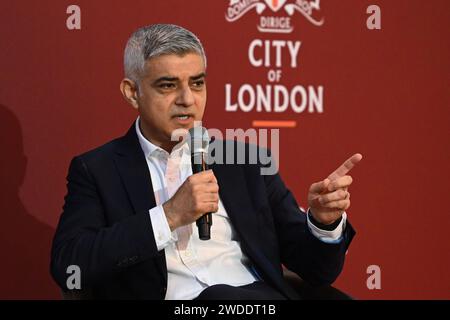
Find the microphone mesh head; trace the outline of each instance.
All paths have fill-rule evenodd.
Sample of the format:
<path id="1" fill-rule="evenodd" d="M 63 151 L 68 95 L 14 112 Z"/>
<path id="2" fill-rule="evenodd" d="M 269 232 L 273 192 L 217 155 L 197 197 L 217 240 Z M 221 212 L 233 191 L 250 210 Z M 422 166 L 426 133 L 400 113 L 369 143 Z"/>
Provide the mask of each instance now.
<path id="1" fill-rule="evenodd" d="M 188 139 L 188 142 L 191 153 L 207 153 L 208 148 L 209 144 L 209 136 L 208 132 L 206 128 L 197 126 L 190 129 L 189 130 L 190 139 Z"/>

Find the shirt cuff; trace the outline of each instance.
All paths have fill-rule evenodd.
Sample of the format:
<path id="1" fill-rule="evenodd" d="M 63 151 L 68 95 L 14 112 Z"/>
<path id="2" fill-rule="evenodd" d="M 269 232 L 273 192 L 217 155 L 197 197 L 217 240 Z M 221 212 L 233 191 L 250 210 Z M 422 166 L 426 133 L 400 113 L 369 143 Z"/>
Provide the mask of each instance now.
<path id="1" fill-rule="evenodd" d="M 330 231 L 324 230 L 319 228 L 312 223 L 309 218 L 309 213 L 310 211 L 308 209 L 307 219 L 307 223 L 310 230 L 313 235 L 320 240 L 326 243 L 338 243 L 342 240 L 343 236 L 343 231 L 345 230 L 346 222 L 347 217 L 346 212 L 343 213 L 341 222 L 339 224 L 334 230 Z"/>
<path id="2" fill-rule="evenodd" d="M 170 244 L 177 241 L 178 239 L 176 232 L 171 231 L 165 214 L 162 205 L 159 205 L 149 210 L 149 213 L 156 244 L 158 252 L 162 250 Z"/>

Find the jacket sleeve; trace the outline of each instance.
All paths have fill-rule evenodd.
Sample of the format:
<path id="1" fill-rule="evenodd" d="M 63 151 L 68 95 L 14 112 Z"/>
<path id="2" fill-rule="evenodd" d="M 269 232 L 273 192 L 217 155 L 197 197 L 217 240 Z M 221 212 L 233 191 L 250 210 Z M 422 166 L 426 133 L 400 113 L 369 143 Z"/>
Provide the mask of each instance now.
<path id="1" fill-rule="evenodd" d="M 158 254 L 152 230 L 148 211 L 135 214 L 111 225 L 107 224 L 104 207 L 95 182 L 85 162 L 79 156 L 72 160 L 67 178 L 67 192 L 62 214 L 53 241 L 51 256 L 51 275 L 63 290 L 67 290 L 66 281 L 71 274 L 67 274 L 67 268 L 72 265 L 78 266 L 81 271 L 81 289 L 88 288 L 98 283 L 104 282 L 122 272 L 126 268 L 148 259 L 155 258 Z"/>
<path id="2" fill-rule="evenodd" d="M 264 176 L 266 186 L 266 190 L 274 220 L 277 236 L 279 240 L 280 248 L 281 261 L 285 267 L 296 273 L 305 281 L 315 286 L 322 285 L 327 285 L 334 282 L 342 270 L 347 249 L 355 233 L 351 225 L 348 222 L 343 233 L 343 238 L 341 242 L 333 244 L 323 242 L 318 239 L 311 233 L 307 224 L 306 215 L 299 207 L 293 195 L 286 187 L 278 172 L 277 174 Z"/>

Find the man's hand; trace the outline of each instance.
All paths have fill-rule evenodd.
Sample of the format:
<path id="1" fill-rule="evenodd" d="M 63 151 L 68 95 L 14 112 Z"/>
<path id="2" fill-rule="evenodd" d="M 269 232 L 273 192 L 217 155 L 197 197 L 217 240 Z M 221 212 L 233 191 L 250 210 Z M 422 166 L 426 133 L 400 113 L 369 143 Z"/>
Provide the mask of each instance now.
<path id="1" fill-rule="evenodd" d="M 331 224 L 341 217 L 344 211 L 350 207 L 350 193 L 347 191 L 352 182 L 352 177 L 346 174 L 362 159 L 362 154 L 355 154 L 344 162 L 342 165 L 322 181 L 312 184 L 309 190 L 308 198 L 308 202 L 312 216 L 320 223 L 327 225 Z"/>
<path id="2" fill-rule="evenodd" d="M 163 208 L 171 230 L 172 231 L 181 226 L 190 224 L 206 213 L 218 211 L 219 193 L 218 195 L 219 187 L 217 181 L 211 169 L 192 175 L 184 182 L 173 196 L 173 197 L 163 204 Z"/>

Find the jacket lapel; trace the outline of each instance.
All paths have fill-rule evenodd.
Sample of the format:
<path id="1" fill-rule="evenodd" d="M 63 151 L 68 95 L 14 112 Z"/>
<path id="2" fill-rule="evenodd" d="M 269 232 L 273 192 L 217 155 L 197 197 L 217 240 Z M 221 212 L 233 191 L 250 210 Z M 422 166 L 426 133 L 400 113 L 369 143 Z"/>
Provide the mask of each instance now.
<path id="1" fill-rule="evenodd" d="M 133 125 L 125 136 L 121 140 L 116 150 L 115 162 L 135 212 L 135 213 L 139 213 L 143 211 L 147 211 L 156 205 L 150 174 L 144 154 L 141 148 Z"/>
<path id="2" fill-rule="evenodd" d="M 242 168 L 237 165 L 213 164 L 210 167 L 213 171 L 218 181 L 219 187 L 219 194 L 225 208 L 234 228 L 238 234 L 242 249 L 264 274 L 262 275 L 264 280 L 272 283 L 289 297 L 294 299 L 299 297 L 293 289 L 286 285 L 279 273 L 265 255 L 261 247 L 262 243 L 258 229 L 256 212 L 252 202 Z"/>
<path id="3" fill-rule="evenodd" d="M 234 228 L 237 232 L 240 240 L 251 248 L 253 243 L 258 235 L 258 231 L 256 227 L 255 218 L 255 209 L 251 203 L 245 179 L 244 179 L 242 170 L 239 166 L 214 164 L 211 167 L 218 181 L 219 187 L 219 194 L 225 208 Z"/>
<path id="4" fill-rule="evenodd" d="M 225 165 L 213 164 L 211 167 L 218 181 L 219 187 L 219 194 L 225 208 L 233 226 L 237 233 L 242 249 L 260 268 L 264 270 L 266 274 L 273 275 L 274 269 L 269 265 L 266 257 L 260 247 L 262 243 L 258 229 L 258 222 L 255 209 L 250 199 L 251 199 L 245 178 L 241 167 L 236 165 Z"/>
<path id="5" fill-rule="evenodd" d="M 145 157 L 140 145 L 135 129 L 134 123 L 125 136 L 119 140 L 115 154 L 115 163 L 124 185 L 133 208 L 135 214 L 148 214 L 148 210 L 156 206 L 155 198 L 152 184 L 151 177 Z M 158 264 L 160 271 L 166 279 L 167 272 L 164 252 L 158 260 Z"/>

